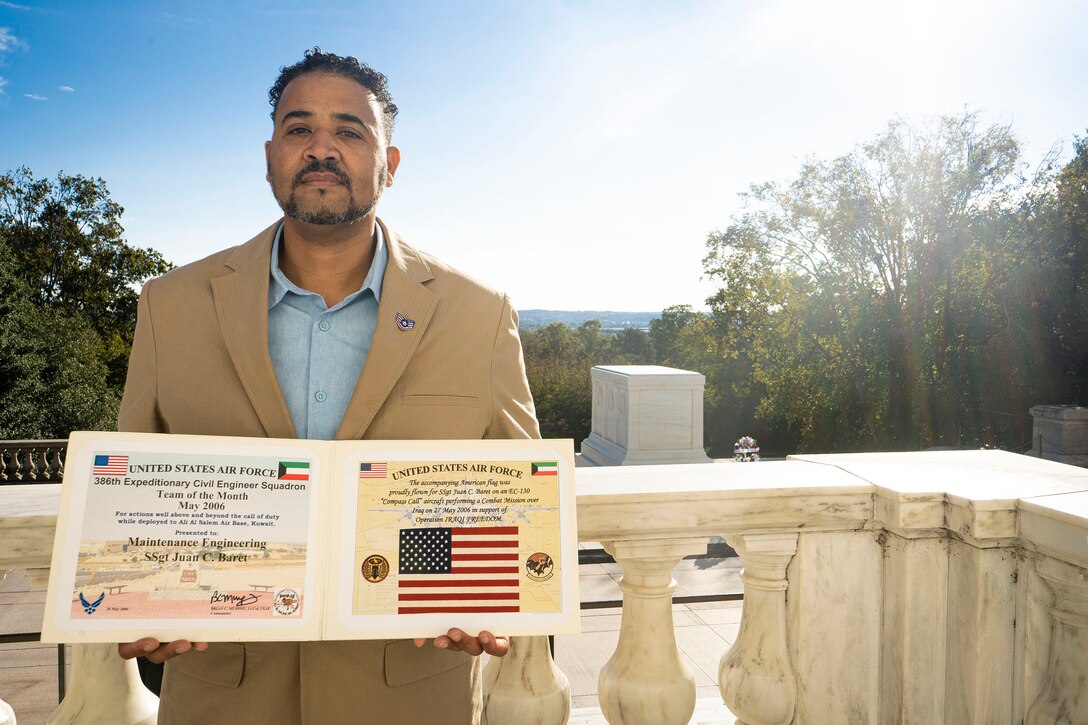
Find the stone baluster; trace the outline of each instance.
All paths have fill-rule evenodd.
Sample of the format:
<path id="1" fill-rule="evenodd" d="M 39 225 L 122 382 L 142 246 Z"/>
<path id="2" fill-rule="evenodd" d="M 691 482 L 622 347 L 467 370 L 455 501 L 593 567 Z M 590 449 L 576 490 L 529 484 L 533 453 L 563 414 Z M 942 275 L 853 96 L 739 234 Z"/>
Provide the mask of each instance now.
<path id="1" fill-rule="evenodd" d="M 72 649 L 71 673 L 68 690 L 63 700 L 47 720 L 48 725 L 89 725 L 97 723 L 110 723 L 116 725 L 154 725 L 157 719 L 158 700 L 141 682 L 135 660 L 123 660 L 118 654 L 116 644 L 75 644 Z"/>
<path id="2" fill-rule="evenodd" d="M 1088 723 L 1088 688 L 1084 687 L 1085 669 L 1088 663 L 1088 570 L 1041 555 L 1036 566 L 1038 573 L 1049 584 L 1054 596 L 1049 612 L 1052 631 L 1047 672 L 1039 695 L 1029 709 L 1026 721 L 1029 725 L 1050 725 L 1054 723 Z"/>
<path id="3" fill-rule="evenodd" d="M 547 637 L 511 637 L 509 653 L 501 658 L 492 658 L 483 672 L 483 725 L 562 725 L 568 721 L 571 707 L 570 687 L 567 678 L 556 666 L 550 654 Z"/>
<path id="4" fill-rule="evenodd" d="M 699 537 L 670 539 L 602 542 L 604 547 L 623 568 L 623 577 L 619 583 L 624 601 L 617 649 L 599 674 L 598 697 L 604 717 L 614 725 L 682 725 L 688 723 L 695 707 L 696 689 L 694 677 L 682 660 L 675 639 L 672 614 L 672 594 L 676 585 L 671 572 L 683 556 L 706 552 L 707 538 Z"/>
<path id="5" fill-rule="evenodd" d="M 49 476 L 48 480 L 58 482 L 62 480 L 63 475 L 64 457 L 67 449 L 63 446 L 59 446 L 53 449 L 53 455 L 51 456 L 49 468 Z"/>
<path id="6" fill-rule="evenodd" d="M 25 466 L 26 470 L 26 478 L 30 481 L 43 481 L 48 480 L 45 473 L 48 469 L 45 463 L 45 458 L 48 450 L 44 448 L 32 448 L 27 451 L 27 458 Z"/>
<path id="7" fill-rule="evenodd" d="M 726 537 L 727 542 L 735 549 L 745 566 L 742 576 L 744 599 L 741 624 L 736 641 L 720 660 L 718 681 L 723 700 L 737 719 L 737 725 L 786 725 L 792 721 L 796 704 L 796 688 L 795 675 L 789 656 L 786 628 L 786 568 L 797 550 L 798 537 L 796 533 L 770 533 L 766 534 L 739 534 Z"/>
<path id="8" fill-rule="evenodd" d="M 20 482 L 29 478 L 29 467 L 27 459 L 28 452 L 25 448 L 21 447 L 14 451 L 12 456 L 15 467 L 14 479 Z"/>

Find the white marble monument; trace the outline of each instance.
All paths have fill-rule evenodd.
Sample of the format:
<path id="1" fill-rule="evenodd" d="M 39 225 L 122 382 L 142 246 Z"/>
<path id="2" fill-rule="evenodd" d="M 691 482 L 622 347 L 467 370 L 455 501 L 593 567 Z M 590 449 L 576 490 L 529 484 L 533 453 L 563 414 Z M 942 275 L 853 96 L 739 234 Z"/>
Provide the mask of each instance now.
<path id="1" fill-rule="evenodd" d="M 703 398 L 705 378 L 701 373 L 659 366 L 637 365 L 613 366 L 594 366 L 591 371 L 593 392 L 591 434 L 581 444 L 581 464 L 606 466 L 675 463 L 710 463 L 703 447 Z"/>
<path id="2" fill-rule="evenodd" d="M 1073 405 L 1037 405 L 1029 409 L 1033 419 L 1032 449 L 1029 455 L 1068 464 L 1084 467 L 1088 467 L 1088 407 Z"/>

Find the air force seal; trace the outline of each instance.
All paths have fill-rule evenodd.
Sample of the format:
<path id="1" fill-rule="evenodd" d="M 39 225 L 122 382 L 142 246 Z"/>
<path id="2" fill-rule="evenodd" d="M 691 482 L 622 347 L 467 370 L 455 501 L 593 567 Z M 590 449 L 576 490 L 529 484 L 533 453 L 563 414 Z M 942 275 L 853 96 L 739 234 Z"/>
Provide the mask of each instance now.
<path id="1" fill-rule="evenodd" d="M 84 596 L 82 592 L 79 592 L 79 598 L 80 602 L 83 607 L 85 613 L 89 615 L 94 614 L 97 609 L 102 603 L 105 597 L 105 593 L 103 591 L 98 598 L 92 602 L 87 600 Z"/>

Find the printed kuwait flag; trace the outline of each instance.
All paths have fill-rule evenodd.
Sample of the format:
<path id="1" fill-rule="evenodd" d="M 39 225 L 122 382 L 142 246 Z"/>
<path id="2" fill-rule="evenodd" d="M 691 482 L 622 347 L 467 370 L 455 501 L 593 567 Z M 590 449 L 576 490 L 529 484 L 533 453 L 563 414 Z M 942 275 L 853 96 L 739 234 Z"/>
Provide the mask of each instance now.
<path id="1" fill-rule="evenodd" d="M 129 457 L 120 455 L 95 455 L 92 472 L 92 476 L 123 476 L 127 473 L 127 469 Z"/>
<path id="2" fill-rule="evenodd" d="M 557 476 L 558 471 L 557 462 L 554 461 L 550 462 L 533 462 L 531 465 L 531 475 L 536 476 Z"/>
<path id="3" fill-rule="evenodd" d="M 451 612 L 464 613 L 519 612 L 519 589 L 518 526 L 505 527 L 473 527 L 404 529 L 400 531 L 398 592 L 399 614 Z"/>
<path id="4" fill-rule="evenodd" d="M 360 463 L 359 479 L 372 478 L 386 478 L 387 474 L 387 463 L 383 462 L 373 462 L 369 463 Z"/>
<path id="5" fill-rule="evenodd" d="M 308 481 L 310 473 L 310 462 L 300 462 L 280 461 L 278 469 L 278 480 L 295 481 Z"/>

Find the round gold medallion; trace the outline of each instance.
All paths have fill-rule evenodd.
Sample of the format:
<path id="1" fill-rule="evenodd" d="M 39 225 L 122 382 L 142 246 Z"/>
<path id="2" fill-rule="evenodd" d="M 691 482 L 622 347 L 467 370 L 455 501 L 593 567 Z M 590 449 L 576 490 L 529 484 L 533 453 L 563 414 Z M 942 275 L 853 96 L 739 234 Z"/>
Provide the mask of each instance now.
<path id="1" fill-rule="evenodd" d="M 383 555 L 370 555 L 364 561 L 361 568 L 361 572 L 364 579 L 371 583 L 378 583 L 384 580 L 389 574 L 389 562 Z"/>

